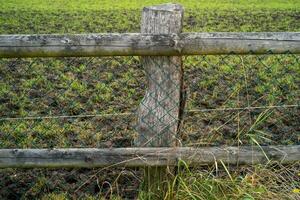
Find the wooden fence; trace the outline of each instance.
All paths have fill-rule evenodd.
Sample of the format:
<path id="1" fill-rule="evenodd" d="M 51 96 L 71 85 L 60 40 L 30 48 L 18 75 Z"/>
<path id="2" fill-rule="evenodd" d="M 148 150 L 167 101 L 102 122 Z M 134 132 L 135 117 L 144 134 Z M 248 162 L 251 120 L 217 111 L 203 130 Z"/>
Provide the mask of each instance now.
<path id="1" fill-rule="evenodd" d="M 236 33 L 181 33 L 183 10 L 181 6 L 174 4 L 165 4 L 160 6 L 149 7 L 143 10 L 142 33 L 83 34 L 63 35 L 56 34 L 42 35 L 0 35 L 0 58 L 47 57 L 76 56 L 80 57 L 97 56 L 144 56 L 153 59 L 179 57 L 185 55 L 204 55 L 227 54 L 233 52 L 237 54 L 266 54 L 269 50 L 274 54 L 289 52 L 295 54 L 300 54 L 300 32 L 288 32 Z M 61 167 L 65 166 L 88 167 L 102 166 L 120 163 L 125 164 L 128 158 L 128 166 L 155 165 L 163 165 L 174 164 L 175 159 L 184 158 L 198 164 L 210 164 L 221 158 L 230 163 L 240 162 L 248 164 L 270 159 L 284 162 L 293 162 L 300 159 L 300 146 L 244 147 L 214 147 L 193 149 L 184 147 L 164 148 L 158 145 L 159 149 L 145 147 L 118 149 L 50 149 L 44 150 L 40 149 L 0 149 L 0 167 L 45 167 L 50 166 Z M 55 161 L 55 158 L 65 160 L 66 162 Z M 76 163 L 75 165 L 70 165 L 67 160 Z M 137 160 L 132 161 L 135 157 Z"/>
<path id="2" fill-rule="evenodd" d="M 266 163 L 272 161 L 277 161 L 284 164 L 296 162 L 300 160 L 299 156 L 300 148 L 299 144 L 294 146 L 271 146 L 253 147 L 249 146 L 235 147 L 212 147 L 192 148 L 186 147 L 168 148 L 164 147 L 150 148 L 116 148 L 108 149 L 86 148 L 58 149 L 4 149 L 0 150 L 0 167 L 27 167 L 61 167 L 76 168 L 81 167 L 88 168 L 114 166 L 140 167 L 147 166 L 175 166 L 179 160 L 185 161 L 192 166 L 210 165 L 221 161 L 230 164 L 253 164 Z"/>
<path id="3" fill-rule="evenodd" d="M 282 163 L 288 163 L 300 161 L 300 145 L 288 146 L 268 146 L 214 147 L 192 148 L 180 147 L 176 134 L 180 131 L 181 111 L 184 107 L 182 80 L 183 73 L 181 55 L 204 55 L 227 54 L 234 52 L 236 54 L 265 54 L 270 51 L 274 54 L 288 53 L 300 54 L 300 32 L 289 33 L 285 32 L 279 33 L 181 33 L 182 28 L 183 8 L 176 4 L 165 4 L 144 8 L 142 15 L 141 33 L 106 34 L 44 35 L 0 35 L 0 58 L 49 57 L 73 56 L 77 57 L 100 56 L 140 56 L 147 75 L 152 74 L 153 70 L 158 67 L 163 67 L 172 76 L 166 77 L 162 74 L 157 74 L 153 77 L 148 77 L 149 87 L 137 114 L 139 123 L 137 127 L 139 135 L 136 141 L 136 148 L 86 149 L 79 148 L 75 149 L 0 149 L 0 168 L 11 167 L 96 167 L 121 165 L 126 166 L 175 166 L 180 158 L 192 165 L 203 165 L 212 164 L 220 161 L 231 164 L 237 163 L 246 164 L 254 164 L 272 161 L 278 161 Z M 161 131 L 161 126 L 170 125 L 162 138 L 152 138 Z M 175 84 L 166 83 L 157 88 L 154 81 L 165 78 Z M 159 116 L 166 115 L 166 111 L 171 109 L 174 120 L 169 117 L 159 118 Z M 166 96 L 165 90 L 173 90 L 172 98 Z M 152 109 L 153 116 L 148 118 L 147 107 Z M 149 98 L 149 93 L 155 94 L 156 98 Z M 149 124 L 155 128 L 149 129 Z M 156 62 L 161 64 L 157 67 Z"/>
<path id="4" fill-rule="evenodd" d="M 81 57 L 94 56 L 128 56 L 132 55 L 141 56 L 164 56 L 197 55 L 210 55 L 227 54 L 233 52 L 237 54 L 249 54 L 249 52 L 256 54 L 264 54 L 270 51 L 276 54 L 284 53 L 288 51 L 296 54 L 300 53 L 300 32 L 278 32 L 234 33 L 218 32 L 216 33 L 192 33 L 170 34 L 123 33 L 84 34 L 48 35 L 0 35 L 0 57 L 4 58 L 39 57 L 52 57 L 75 56 Z"/>

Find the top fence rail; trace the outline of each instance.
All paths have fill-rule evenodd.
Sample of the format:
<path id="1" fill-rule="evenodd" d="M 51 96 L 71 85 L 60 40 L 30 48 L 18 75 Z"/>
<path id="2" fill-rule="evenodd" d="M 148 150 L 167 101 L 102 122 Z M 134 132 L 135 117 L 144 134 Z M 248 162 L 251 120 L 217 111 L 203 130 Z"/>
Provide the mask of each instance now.
<path id="1" fill-rule="evenodd" d="M 154 34 L 132 33 L 126 33 L 120 34 L 116 33 L 100 34 L 84 34 L 62 35 L 55 34 L 49 35 L 0 35 L 0 58 L 42 57 L 57 57 L 74 56 L 81 57 L 104 56 L 165 56 L 188 55 L 213 55 L 228 54 L 233 52 L 236 54 L 265 54 L 269 52 L 276 54 L 288 53 L 300 54 L 300 32 L 279 32 L 275 33 L 270 32 L 252 33 L 224 33 L 193 33 L 171 34 Z"/>

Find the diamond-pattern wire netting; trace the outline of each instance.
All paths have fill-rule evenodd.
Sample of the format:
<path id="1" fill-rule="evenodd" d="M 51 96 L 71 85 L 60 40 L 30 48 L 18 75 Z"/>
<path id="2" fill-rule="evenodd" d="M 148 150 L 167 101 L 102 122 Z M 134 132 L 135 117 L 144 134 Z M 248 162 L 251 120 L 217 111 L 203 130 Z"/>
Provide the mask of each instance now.
<path id="1" fill-rule="evenodd" d="M 174 146 L 178 140 L 177 136 L 179 108 L 180 100 L 181 78 L 180 80 L 182 70 L 181 65 L 181 59 L 177 57 L 157 57 L 146 57 L 141 60 L 141 62 L 145 69 L 145 73 L 148 80 L 148 89 L 146 92 L 138 110 L 137 109 L 138 122 L 136 128 L 138 135 L 135 143 L 139 146 L 161 147 L 168 146 Z"/>
<path id="2" fill-rule="evenodd" d="M 48 58 L 26 59 L 1 59 L 1 106 L 0 110 L 1 116 L 1 147 L 17 147 L 21 148 L 30 147 L 34 148 L 47 147 L 85 147 L 130 146 L 133 132 L 131 123 L 133 117 L 132 113 L 143 94 L 144 83 L 143 78 L 143 72 L 138 61 L 135 57 L 107 57 L 103 58 Z"/>
<path id="3" fill-rule="evenodd" d="M 160 62 L 154 62 L 154 71 L 145 70 L 138 57 L 62 58 L 7 59 L 0 59 L 0 148 L 40 148 L 63 147 L 124 147 L 133 146 L 138 130 L 137 121 L 142 121 L 149 124 L 148 130 L 158 131 L 157 136 L 163 138 L 165 133 L 170 133 L 182 142 L 182 146 L 197 146 L 226 144 L 231 145 L 255 143 L 264 144 L 299 144 L 300 111 L 299 106 L 300 88 L 300 66 L 299 56 L 290 53 L 275 55 L 270 52 L 264 55 L 253 55 L 250 51 L 249 55 L 222 55 L 188 56 L 183 58 L 184 80 L 183 90 L 187 93 L 181 99 L 187 99 L 179 134 L 173 124 L 178 124 L 177 117 L 178 112 L 177 107 L 168 106 L 168 101 L 178 105 L 176 93 L 181 86 L 171 78 L 176 71 L 166 71 Z M 147 107 L 148 112 L 144 115 L 138 116 L 137 111 L 140 105 L 148 105 L 143 98 L 150 81 L 154 89 L 171 88 L 157 93 L 148 93 L 148 100 L 158 99 L 155 106 Z M 157 108 L 165 110 L 158 114 Z"/>
<path id="4" fill-rule="evenodd" d="M 299 107 L 300 99 L 300 72 L 299 55 L 294 55 L 289 53 L 277 55 L 270 53 L 263 55 L 247 55 L 239 56 L 235 54 L 219 56 L 196 56 L 185 60 L 185 82 L 189 89 L 184 126 L 181 138 L 186 146 L 209 145 L 243 145 L 251 143 L 263 145 L 270 144 L 299 144 L 300 134 L 300 111 Z"/>

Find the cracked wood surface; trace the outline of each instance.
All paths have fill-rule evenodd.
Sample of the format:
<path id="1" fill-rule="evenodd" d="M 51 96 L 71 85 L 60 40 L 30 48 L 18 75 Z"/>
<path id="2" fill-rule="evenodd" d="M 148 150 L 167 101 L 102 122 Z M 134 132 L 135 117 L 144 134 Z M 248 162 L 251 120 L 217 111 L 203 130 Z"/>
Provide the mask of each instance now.
<path id="1" fill-rule="evenodd" d="M 117 148 L 105 149 L 87 148 L 55 149 L 0 149 L 0 168 L 6 168 L 10 167 L 21 168 L 44 167 L 48 168 L 57 167 L 67 167 L 71 168 L 84 167 L 88 168 L 110 166 L 126 166 L 130 167 L 147 166 L 159 166 L 176 165 L 180 159 L 186 162 L 191 166 L 208 165 L 223 162 L 229 164 L 263 164 L 272 161 L 279 162 L 283 164 L 287 164 L 300 161 L 300 144 L 293 146 L 251 146 L 229 147 L 211 147 L 191 148 L 187 147 L 167 148 Z"/>
<path id="2" fill-rule="evenodd" d="M 124 33 L 94 34 L 40 35 L 0 35 L 0 57 L 52 57 L 75 56 L 127 56 L 131 55 L 142 56 L 171 56 L 178 55 L 227 54 L 233 52 L 237 54 L 246 54 L 250 53 L 257 54 L 264 54 L 270 51 L 273 53 L 284 53 L 288 52 L 300 54 L 300 32 L 256 33 L 183 33 L 171 33 L 163 32 L 159 33 L 149 32 L 142 33 Z"/>
<path id="3" fill-rule="evenodd" d="M 136 146 L 143 147 L 161 147 L 176 146 L 179 142 L 177 136 L 179 119 L 180 103 L 180 98 L 182 86 L 182 58 L 179 56 L 143 56 L 141 59 L 142 66 L 144 67 L 148 85 L 143 99 L 141 102 L 137 113 L 138 117 L 137 127 L 136 128 L 138 135 L 135 141 Z M 182 29 L 183 10 L 182 6 L 175 4 L 163 4 L 163 5 L 147 7 L 143 9 L 142 15 L 141 32 L 149 34 L 176 34 L 181 33 Z"/>

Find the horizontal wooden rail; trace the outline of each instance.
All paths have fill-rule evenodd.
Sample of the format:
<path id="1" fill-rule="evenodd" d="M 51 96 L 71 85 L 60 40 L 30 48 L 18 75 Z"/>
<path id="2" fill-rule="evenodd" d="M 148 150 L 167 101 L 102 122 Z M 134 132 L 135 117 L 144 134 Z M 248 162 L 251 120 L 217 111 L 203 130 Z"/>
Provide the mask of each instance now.
<path id="1" fill-rule="evenodd" d="M 260 147 L 256 146 L 232 147 L 213 147 L 191 148 L 186 147 L 178 148 L 119 148 L 103 149 L 89 148 L 67 149 L 0 149 L 0 168 L 14 167 L 18 168 L 39 167 L 46 167 L 50 168 L 55 167 L 87 167 L 120 166 L 157 166 L 176 165 L 180 159 L 183 160 L 192 166 L 195 165 L 207 165 L 222 161 L 222 162 L 230 164 L 252 164 L 265 163 L 269 161 L 278 161 L 284 164 L 300 161 L 300 145 L 294 146 L 264 146 Z"/>
<path id="2" fill-rule="evenodd" d="M 0 35 L 0 57 L 53 57 L 76 56 L 145 56 L 151 55 L 155 56 L 192 55 L 202 55 L 227 54 L 233 52 L 237 54 L 265 54 L 270 51 L 277 54 L 288 52 L 300 54 L 300 32 L 256 33 L 227 33 L 188 33 L 167 35 L 159 34 L 156 35 L 135 33 L 113 34 L 96 34 L 52 35 Z"/>

